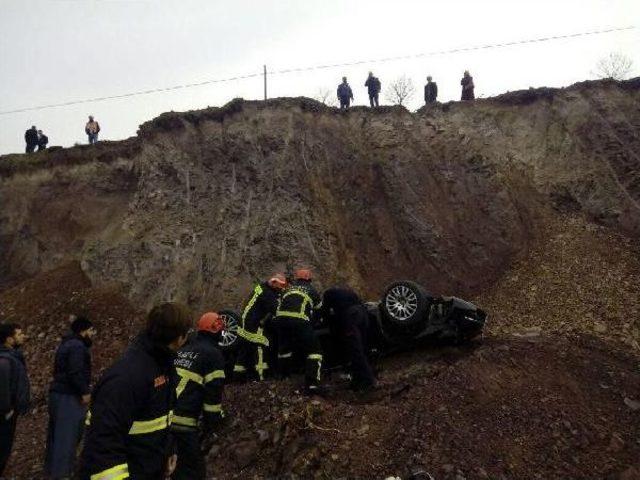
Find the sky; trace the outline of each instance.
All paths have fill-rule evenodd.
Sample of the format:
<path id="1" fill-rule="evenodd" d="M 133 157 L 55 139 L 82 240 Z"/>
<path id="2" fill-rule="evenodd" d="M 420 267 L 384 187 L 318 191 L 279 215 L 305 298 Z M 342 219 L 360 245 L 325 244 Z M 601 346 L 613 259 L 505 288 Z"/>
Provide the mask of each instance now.
<path id="1" fill-rule="evenodd" d="M 347 76 L 354 91 L 356 105 L 369 104 L 364 82 L 370 69 L 381 79 L 383 90 L 381 103 L 386 104 L 384 90 L 395 79 L 405 74 L 416 85 L 416 94 L 406 106 L 414 110 L 422 104 L 422 88 L 428 74 L 439 84 L 439 101 L 459 100 L 461 74 L 468 69 L 474 78 L 477 98 L 491 96 L 508 91 L 541 86 L 558 87 L 593 78 L 596 61 L 614 51 L 633 59 L 633 76 L 640 76 L 640 0 L 459 0 L 436 1 L 417 0 L 73 0 L 0 0 L 0 112 L 259 73 L 266 63 L 269 72 L 293 68 L 370 60 L 636 25 L 636 30 L 443 55 L 427 55 L 406 59 L 268 76 L 268 97 L 293 96 L 317 97 L 324 90 L 333 96 L 342 75 Z M 11 114 L 0 114 L 0 154 L 24 152 L 24 131 L 33 124 L 46 133 L 52 145 L 69 146 L 88 142 L 83 128 L 90 114 L 101 124 L 100 140 L 120 140 L 135 135 L 139 125 L 167 111 L 182 111 L 223 105 L 235 97 L 262 99 L 264 79 L 257 77 L 156 93 Z"/>

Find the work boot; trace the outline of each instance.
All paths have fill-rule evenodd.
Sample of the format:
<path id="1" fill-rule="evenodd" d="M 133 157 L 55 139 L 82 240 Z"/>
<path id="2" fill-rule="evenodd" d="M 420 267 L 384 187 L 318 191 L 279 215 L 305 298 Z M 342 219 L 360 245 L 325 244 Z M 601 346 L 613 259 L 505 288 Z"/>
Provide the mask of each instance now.
<path id="1" fill-rule="evenodd" d="M 306 385 L 303 390 L 302 393 L 307 396 L 322 396 L 327 393 L 326 392 L 326 388 L 323 387 L 319 385 Z"/>

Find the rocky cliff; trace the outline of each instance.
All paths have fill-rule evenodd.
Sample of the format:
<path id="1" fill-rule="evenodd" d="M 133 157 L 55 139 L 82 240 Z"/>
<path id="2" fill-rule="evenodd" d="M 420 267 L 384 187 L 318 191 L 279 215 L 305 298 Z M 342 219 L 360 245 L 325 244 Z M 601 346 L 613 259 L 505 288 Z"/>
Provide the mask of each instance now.
<path id="1" fill-rule="evenodd" d="M 399 277 L 416 279 L 435 292 L 480 293 L 492 286 L 517 255 L 529 250 L 543 219 L 558 213 L 578 214 L 634 238 L 640 237 L 640 79 L 625 82 L 586 82 L 564 89 L 541 89 L 510 93 L 471 103 L 449 103 L 411 113 L 400 107 L 355 108 L 345 114 L 306 98 L 276 99 L 265 102 L 235 100 L 224 107 L 184 113 L 167 113 L 141 126 L 137 138 L 0 158 L 0 286 L 7 287 L 42 272 L 76 260 L 95 286 L 120 286 L 135 303 L 145 306 L 162 299 L 179 299 L 196 307 L 237 305 L 252 281 L 274 270 L 303 264 L 314 268 L 322 285 L 346 279 L 367 294 L 377 296 L 386 283 Z"/>

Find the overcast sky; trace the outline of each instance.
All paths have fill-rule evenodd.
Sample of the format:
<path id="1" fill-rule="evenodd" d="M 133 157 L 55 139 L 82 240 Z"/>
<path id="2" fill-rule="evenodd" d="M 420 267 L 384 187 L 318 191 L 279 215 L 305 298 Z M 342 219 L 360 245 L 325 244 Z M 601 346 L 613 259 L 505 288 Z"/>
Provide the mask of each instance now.
<path id="1" fill-rule="evenodd" d="M 640 18 L 640 0 L 385 0 L 253 0 L 0 0 L 0 111 L 99 97 L 261 72 L 264 63 L 272 70 L 374 59 L 634 25 Z M 476 96 L 487 96 L 532 86 L 564 86 L 590 78 L 597 60 L 615 50 L 634 60 L 634 75 L 640 75 L 640 27 L 630 31 L 510 47 L 272 76 L 269 80 L 269 96 L 317 96 L 319 90 L 330 90 L 333 95 L 342 75 L 349 76 L 357 104 L 369 103 L 363 83 L 370 68 L 380 77 L 383 87 L 403 73 L 416 84 L 417 94 L 408 107 L 419 108 L 426 75 L 431 74 L 438 83 L 441 102 L 459 98 L 461 73 L 468 68 L 475 79 Z M 121 139 L 135 135 L 138 125 L 168 110 L 180 111 L 222 105 L 234 97 L 262 98 L 262 77 L 139 96 L 0 116 L 0 153 L 24 152 L 24 131 L 32 125 L 44 130 L 53 145 L 67 146 L 86 141 L 83 128 L 88 114 L 93 114 L 102 126 L 101 139 Z"/>

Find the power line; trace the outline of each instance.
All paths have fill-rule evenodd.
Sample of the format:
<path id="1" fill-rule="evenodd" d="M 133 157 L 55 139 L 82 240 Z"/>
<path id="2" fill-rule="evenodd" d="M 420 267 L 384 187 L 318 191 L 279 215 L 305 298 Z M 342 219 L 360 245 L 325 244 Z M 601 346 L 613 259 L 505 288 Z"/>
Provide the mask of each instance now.
<path id="1" fill-rule="evenodd" d="M 372 63 L 383 63 L 392 61 L 450 54 L 494 48 L 502 48 L 531 43 L 539 43 L 557 40 L 617 32 L 635 29 L 635 26 L 628 26 L 603 30 L 599 30 L 562 35 L 521 40 L 502 43 L 481 45 L 466 47 L 461 47 L 452 49 L 430 52 L 426 52 L 408 55 L 356 61 L 352 62 L 323 65 L 298 68 L 293 68 L 271 72 L 269 74 L 283 74 L 313 70 L 351 66 Z"/>
<path id="2" fill-rule="evenodd" d="M 310 66 L 255 73 L 226 78 L 208 80 L 200 82 L 139 91 L 116 95 L 99 97 L 17 109 L 5 111 L 0 111 L 0 115 L 5 115 L 45 109 L 89 103 L 114 99 L 118 99 L 151 94 L 201 86 L 253 78 L 264 75 L 298 73 L 308 71 L 353 66 L 372 63 L 384 63 L 394 61 L 473 51 L 496 48 L 502 48 L 526 44 L 547 42 L 564 39 L 568 39 L 631 30 L 635 29 L 635 26 L 627 26 L 600 30 L 522 40 L 500 43 L 480 45 L 407 55 L 332 64 Z"/>

